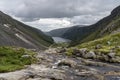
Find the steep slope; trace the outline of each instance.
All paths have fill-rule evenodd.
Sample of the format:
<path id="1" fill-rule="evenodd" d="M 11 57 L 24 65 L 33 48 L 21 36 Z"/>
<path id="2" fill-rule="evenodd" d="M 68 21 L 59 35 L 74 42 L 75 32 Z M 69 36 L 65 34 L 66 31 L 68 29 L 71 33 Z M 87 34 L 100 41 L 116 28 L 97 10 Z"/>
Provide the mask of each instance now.
<path id="1" fill-rule="evenodd" d="M 46 35 L 41 31 L 37 29 L 26 25 L 18 21 L 7 15 L 2 12 L 0 12 L 0 46 L 15 46 L 29 48 L 37 48 L 44 49 L 48 46 L 53 43 L 53 42 L 52 38 Z"/>
<path id="2" fill-rule="evenodd" d="M 64 38 L 69 39 L 73 41 L 71 44 L 71 45 L 75 45 L 79 43 L 85 42 L 96 39 L 102 37 L 106 35 L 108 35 L 112 33 L 120 32 L 120 6 L 119 6 L 113 10 L 110 15 L 102 19 L 95 24 L 88 26 L 83 27 L 75 26 L 71 28 L 65 32 L 64 33 L 62 36 Z"/>
<path id="3" fill-rule="evenodd" d="M 90 25 L 94 28 L 95 28 L 95 32 L 92 32 L 90 36 L 92 36 L 92 38 L 91 38 L 88 36 L 87 40 L 88 39 L 90 38 L 90 39 L 94 39 L 102 37 L 106 35 L 108 35 L 112 33 L 120 32 L 119 28 L 120 30 L 120 6 L 119 6 L 113 10 L 110 15 L 104 18 L 95 24 L 94 25 Z"/>
<path id="4" fill-rule="evenodd" d="M 69 40 L 69 38 L 77 36 L 76 34 L 78 32 L 76 32 L 78 27 L 79 28 L 85 26 L 83 25 L 78 25 L 78 26 L 66 27 L 68 28 L 63 28 L 52 30 L 46 33 L 49 35 L 53 37 L 59 37 L 68 38 Z M 75 35 L 73 31 L 74 29 L 76 33 L 75 33 Z M 72 35 L 70 36 L 69 34 L 74 34 Z"/>

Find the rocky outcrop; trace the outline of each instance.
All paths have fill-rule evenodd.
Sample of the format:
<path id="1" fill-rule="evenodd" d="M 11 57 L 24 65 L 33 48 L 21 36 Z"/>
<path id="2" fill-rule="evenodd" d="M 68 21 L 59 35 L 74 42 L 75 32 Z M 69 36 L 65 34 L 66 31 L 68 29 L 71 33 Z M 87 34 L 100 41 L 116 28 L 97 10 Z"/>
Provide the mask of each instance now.
<path id="1" fill-rule="evenodd" d="M 26 67 L 26 69 L 19 70 L 14 72 L 4 73 L 0 73 L 0 80 L 111 80 L 109 79 L 117 80 L 117 79 L 120 75 L 120 69 L 119 64 L 117 65 L 106 63 L 95 61 L 93 61 L 85 59 L 79 57 L 73 58 L 75 57 L 68 57 L 63 54 L 51 53 L 44 51 L 46 52 L 38 52 L 37 56 L 36 57 L 38 60 L 39 61 L 35 64 L 30 65 Z M 83 51 L 86 55 L 86 50 L 85 49 Z M 48 49 L 50 50 L 55 49 L 51 48 L 53 49 Z M 26 59 L 26 55 L 24 55 L 25 57 Z M 89 54 L 90 52 L 87 51 Z M 91 53 L 93 54 L 92 51 Z"/>
<path id="2" fill-rule="evenodd" d="M 80 57 L 88 59 L 92 59 L 105 61 L 108 62 L 118 62 L 119 64 L 120 60 L 120 57 L 115 55 L 117 54 L 114 52 L 110 52 L 109 50 L 109 53 L 106 53 L 102 52 L 104 53 L 97 51 L 99 52 L 95 51 L 91 51 L 86 48 L 78 49 L 79 48 L 74 48 L 72 54 L 73 56 Z M 100 48 L 100 47 L 99 46 L 99 48 Z M 95 49 L 96 49 L 96 48 L 95 47 Z"/>

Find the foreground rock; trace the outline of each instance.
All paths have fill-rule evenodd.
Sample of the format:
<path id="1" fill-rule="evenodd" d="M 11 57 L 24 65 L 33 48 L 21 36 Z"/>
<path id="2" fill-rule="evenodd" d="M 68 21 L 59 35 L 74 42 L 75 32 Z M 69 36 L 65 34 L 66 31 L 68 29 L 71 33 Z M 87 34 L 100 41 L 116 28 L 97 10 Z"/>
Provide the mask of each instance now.
<path id="1" fill-rule="evenodd" d="M 79 49 L 75 48 L 74 47 L 72 54 L 73 56 L 80 57 L 88 59 L 101 60 L 102 61 L 109 62 L 120 63 L 120 57 L 115 55 L 117 54 L 114 52 L 105 53 L 103 52 L 104 53 L 97 51 L 99 52 L 95 51 L 90 51 L 86 48 Z M 97 46 L 97 49 L 101 48 L 99 47 L 101 46 Z"/>
<path id="2" fill-rule="evenodd" d="M 33 64 L 29 66 L 25 69 L 13 72 L 5 73 L 1 73 L 0 76 L 0 80 L 111 80 L 109 79 L 115 80 L 119 80 L 120 73 L 120 69 L 119 64 L 112 64 L 95 61 L 89 60 L 83 58 L 77 57 L 68 57 L 64 55 L 65 54 L 61 52 L 58 53 L 57 54 L 55 49 L 50 49 L 50 53 L 49 51 L 42 52 L 38 52 L 38 55 L 36 57 L 38 60 L 37 64 Z M 86 55 L 90 58 L 91 58 L 97 55 L 92 52 L 88 52 L 91 54 L 90 55 Z M 86 54 L 87 51 L 84 49 L 82 52 Z"/>

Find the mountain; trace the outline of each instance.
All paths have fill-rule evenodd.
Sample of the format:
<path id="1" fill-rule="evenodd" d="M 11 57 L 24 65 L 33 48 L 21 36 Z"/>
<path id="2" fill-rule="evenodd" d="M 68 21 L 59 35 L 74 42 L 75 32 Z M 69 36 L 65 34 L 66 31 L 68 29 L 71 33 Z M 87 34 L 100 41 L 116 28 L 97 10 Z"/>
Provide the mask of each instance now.
<path id="1" fill-rule="evenodd" d="M 85 42 L 90 41 L 95 39 L 100 38 L 106 35 L 112 34 L 118 32 L 120 32 L 120 6 L 119 6 L 113 10 L 110 15 L 102 19 L 96 23 L 92 25 L 88 26 L 84 26 L 82 27 L 76 26 L 72 27 L 64 32 L 62 35 L 62 37 L 68 39 L 72 40 L 71 46 L 72 45 L 76 45 L 76 44 Z"/>
<path id="2" fill-rule="evenodd" d="M 77 25 L 79 26 L 74 26 L 65 28 L 63 28 L 52 30 L 48 32 L 47 31 L 47 35 L 54 37 L 61 37 L 69 39 L 69 34 L 71 34 L 71 33 L 74 29 L 78 29 L 76 28 L 79 27 L 77 28 L 85 26 L 83 25 Z M 76 37 L 76 32 L 74 35 L 70 35 L 74 37 L 75 35 Z"/>
<path id="3" fill-rule="evenodd" d="M 24 24 L 16 20 L 0 11 L 0 46 L 15 46 L 29 48 L 35 48 L 44 49 L 49 46 L 49 45 L 53 43 L 53 39 L 50 37 L 46 35 L 41 31 L 37 29 Z"/>
<path id="4" fill-rule="evenodd" d="M 62 35 L 70 28 L 61 28 L 59 29 L 55 29 L 45 33 L 48 35 L 54 37 L 62 37 Z"/>
<path id="5" fill-rule="evenodd" d="M 87 27 L 92 27 L 90 28 L 94 31 L 92 32 L 91 33 L 91 34 L 87 36 L 82 40 L 83 42 L 86 41 L 92 40 L 103 37 L 107 35 L 120 32 L 120 6 L 119 6 L 113 10 L 110 15 L 97 22 L 97 23 Z"/>

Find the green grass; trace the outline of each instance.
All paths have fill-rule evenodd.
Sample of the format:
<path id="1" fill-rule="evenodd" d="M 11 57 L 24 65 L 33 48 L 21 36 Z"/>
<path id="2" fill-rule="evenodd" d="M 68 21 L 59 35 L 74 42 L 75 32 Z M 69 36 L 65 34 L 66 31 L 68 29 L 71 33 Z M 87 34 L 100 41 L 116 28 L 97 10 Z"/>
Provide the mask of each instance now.
<path id="1" fill-rule="evenodd" d="M 68 47 L 69 45 L 69 43 L 65 42 L 61 43 L 55 43 L 50 46 L 50 47 L 54 48 L 59 47 Z"/>
<path id="2" fill-rule="evenodd" d="M 106 36 L 102 38 L 97 39 L 95 40 L 80 44 L 74 47 L 70 48 L 69 47 L 67 51 L 66 52 L 66 53 L 68 56 L 72 55 L 73 51 L 74 53 L 74 48 L 80 49 L 83 48 L 87 48 L 88 51 L 93 51 L 97 53 L 106 54 L 110 53 L 112 51 L 116 53 L 116 56 L 120 56 L 120 48 L 117 46 L 120 46 L 120 33 L 115 33 L 117 34 L 111 34 L 113 35 Z M 97 44 L 98 45 L 100 45 L 100 48 L 98 49 L 96 49 Z"/>
<path id="3" fill-rule="evenodd" d="M 34 57 L 35 53 L 31 51 L 27 50 L 23 48 L 19 48 L 9 47 L 0 47 L 0 73 L 13 71 L 18 70 L 26 67 L 25 66 L 25 65 L 29 65 L 37 61 L 36 60 Z M 21 57 L 24 55 L 30 55 L 30 57 L 24 58 L 26 57 Z"/>
<path id="4" fill-rule="evenodd" d="M 113 34 L 108 36 L 102 37 L 104 38 L 96 39 L 96 40 L 85 43 L 84 43 L 80 45 L 75 46 L 78 48 L 88 48 L 90 50 L 94 50 L 95 52 L 96 48 L 95 50 L 95 46 L 100 45 L 101 45 L 101 48 L 96 50 L 102 53 L 109 53 L 111 49 L 112 50 L 114 47 L 114 52 L 116 52 L 116 55 L 119 56 L 120 56 L 120 49 L 118 48 L 116 48 L 116 46 L 120 46 L 120 33 L 116 33 L 118 34 Z"/>

